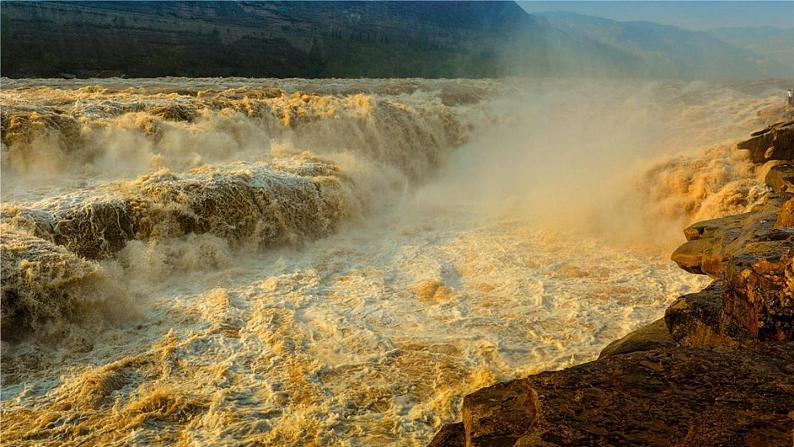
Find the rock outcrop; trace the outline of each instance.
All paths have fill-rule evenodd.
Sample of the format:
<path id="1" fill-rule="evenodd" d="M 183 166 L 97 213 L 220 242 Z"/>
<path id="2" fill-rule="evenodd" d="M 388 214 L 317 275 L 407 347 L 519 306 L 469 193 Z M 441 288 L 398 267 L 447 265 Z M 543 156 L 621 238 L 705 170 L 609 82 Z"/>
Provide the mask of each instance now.
<path id="1" fill-rule="evenodd" d="M 765 178 L 765 182 L 777 193 L 794 193 L 794 164 L 788 163 L 772 166 Z"/>
<path id="2" fill-rule="evenodd" d="M 668 309 L 668 317 L 678 319 L 679 311 L 696 309 L 697 318 L 710 320 L 708 326 L 717 329 L 717 333 L 735 338 L 740 335 L 733 327 L 737 325 L 748 331 L 752 338 L 767 340 L 792 340 L 794 336 L 794 311 L 792 261 L 794 250 L 794 228 L 790 225 L 792 221 L 792 193 L 783 193 L 770 196 L 759 211 L 694 224 L 684 231 L 689 241 L 673 252 L 672 258 L 685 270 L 721 279 L 702 292 L 682 297 Z M 706 307 L 719 310 L 705 312 Z M 691 331 L 685 330 L 686 335 L 692 335 Z M 698 303 L 711 303 L 704 307 Z"/>
<path id="3" fill-rule="evenodd" d="M 560 371 L 542 373 L 527 378 L 494 385 L 466 397 L 463 404 L 463 422 L 445 427 L 430 445 L 434 447 L 569 446 L 613 445 L 618 446 L 739 446 L 743 445 L 790 446 L 792 422 L 789 415 L 794 397 L 794 344 L 784 345 L 766 345 L 726 352 L 705 348 L 658 349 L 613 356 Z"/>
<path id="4" fill-rule="evenodd" d="M 430 445 L 435 447 L 596 445 L 677 446 L 794 446 L 794 190 L 791 186 L 794 170 L 794 121 L 765 129 L 739 145 L 757 163 L 783 159 L 769 169 L 765 179 L 771 190 L 765 204 L 748 213 L 695 223 L 684 231 L 688 241 L 673 253 L 672 259 L 689 272 L 711 276 L 715 280 L 701 292 L 682 296 L 669 306 L 663 318 L 606 346 L 597 360 L 560 371 L 547 372 L 481 389 L 463 400 L 463 422 L 444 426 Z"/>
<path id="5" fill-rule="evenodd" d="M 780 228 L 776 223 L 788 198 L 786 193 L 781 195 L 770 195 L 764 205 L 756 211 L 696 223 L 683 230 L 688 242 L 679 247 L 672 255 L 672 259 L 683 269 L 692 273 L 709 275 L 714 278 L 720 277 L 728 260 L 740 255 L 744 255 L 750 252 L 760 252 L 767 248 L 774 248 L 782 244 L 791 244 L 793 234 L 791 228 Z"/>
<path id="6" fill-rule="evenodd" d="M 767 128 L 752 134 L 752 138 L 738 144 L 738 148 L 749 151 L 749 155 L 752 161 L 756 163 L 762 163 L 771 160 L 790 160 L 794 159 L 794 121 L 790 121 L 783 123 L 776 123 Z"/>
<path id="7" fill-rule="evenodd" d="M 611 343 L 604 348 L 599 355 L 599 359 L 611 356 L 633 352 L 646 351 L 655 349 L 666 348 L 675 346 L 676 342 L 671 335 L 668 329 L 664 318 L 660 318 L 652 323 L 635 331 L 628 334 L 622 338 Z"/>

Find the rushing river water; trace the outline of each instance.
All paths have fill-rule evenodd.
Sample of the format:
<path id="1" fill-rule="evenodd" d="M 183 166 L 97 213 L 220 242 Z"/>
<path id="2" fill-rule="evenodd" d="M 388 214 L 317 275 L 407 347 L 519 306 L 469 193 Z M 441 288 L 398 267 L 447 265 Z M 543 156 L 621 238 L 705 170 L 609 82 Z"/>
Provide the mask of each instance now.
<path id="1" fill-rule="evenodd" d="M 2 382 L 3 440 L 11 445 L 424 445 L 441 424 L 458 419 L 462 396 L 496 381 L 591 360 L 610 341 L 661 316 L 670 301 L 707 283 L 676 268 L 667 258 L 686 222 L 746 209 L 766 194 L 753 169 L 731 145 L 765 121 L 764 112 L 778 105 L 784 85 L 772 82 L 710 84 L 642 81 L 145 79 L 141 80 L 2 80 L 3 309 Z"/>

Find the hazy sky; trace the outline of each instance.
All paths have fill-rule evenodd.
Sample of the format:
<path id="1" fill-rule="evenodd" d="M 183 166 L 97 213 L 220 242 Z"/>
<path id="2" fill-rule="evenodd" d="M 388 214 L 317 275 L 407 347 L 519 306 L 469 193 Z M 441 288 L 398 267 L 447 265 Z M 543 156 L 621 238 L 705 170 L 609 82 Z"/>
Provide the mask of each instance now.
<path id="1" fill-rule="evenodd" d="M 529 12 L 556 11 L 567 11 L 624 21 L 640 20 L 672 25 L 693 30 L 702 30 L 723 27 L 741 27 L 772 26 L 786 28 L 794 28 L 794 1 L 769 2 L 765 1 L 699 1 L 695 2 L 661 1 L 533 1 L 518 3 Z"/>

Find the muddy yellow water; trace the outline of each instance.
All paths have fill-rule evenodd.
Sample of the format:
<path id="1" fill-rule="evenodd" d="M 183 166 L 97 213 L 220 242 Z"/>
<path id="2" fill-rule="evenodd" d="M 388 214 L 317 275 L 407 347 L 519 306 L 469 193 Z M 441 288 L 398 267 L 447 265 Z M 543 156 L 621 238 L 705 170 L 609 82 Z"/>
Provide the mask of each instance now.
<path id="1" fill-rule="evenodd" d="M 592 360 L 606 343 L 658 317 L 676 296 L 701 288 L 708 281 L 677 269 L 667 258 L 686 222 L 752 208 L 767 192 L 753 168 L 732 145 L 775 113 L 783 86 L 773 82 L 705 83 L 521 80 L 301 80 L 164 78 L 152 80 L 2 80 L 2 440 L 6 445 L 425 445 L 441 424 L 459 419 L 462 396 L 497 381 Z"/>

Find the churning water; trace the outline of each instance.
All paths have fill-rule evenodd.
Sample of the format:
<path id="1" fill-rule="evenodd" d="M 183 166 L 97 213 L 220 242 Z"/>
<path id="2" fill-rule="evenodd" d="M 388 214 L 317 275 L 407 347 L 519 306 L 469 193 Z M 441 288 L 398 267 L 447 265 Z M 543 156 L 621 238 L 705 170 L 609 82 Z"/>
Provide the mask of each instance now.
<path id="1" fill-rule="evenodd" d="M 17 445 L 423 445 L 441 424 L 458 419 L 462 396 L 496 381 L 591 360 L 606 343 L 659 316 L 674 297 L 704 286 L 704 280 L 677 269 L 667 258 L 685 222 L 747 209 L 767 194 L 752 167 L 731 144 L 764 122 L 779 101 L 782 86 L 774 83 L 685 83 L 645 81 L 481 80 L 301 80 L 164 78 L 151 80 L 2 80 L 2 384 L 3 440 Z"/>

